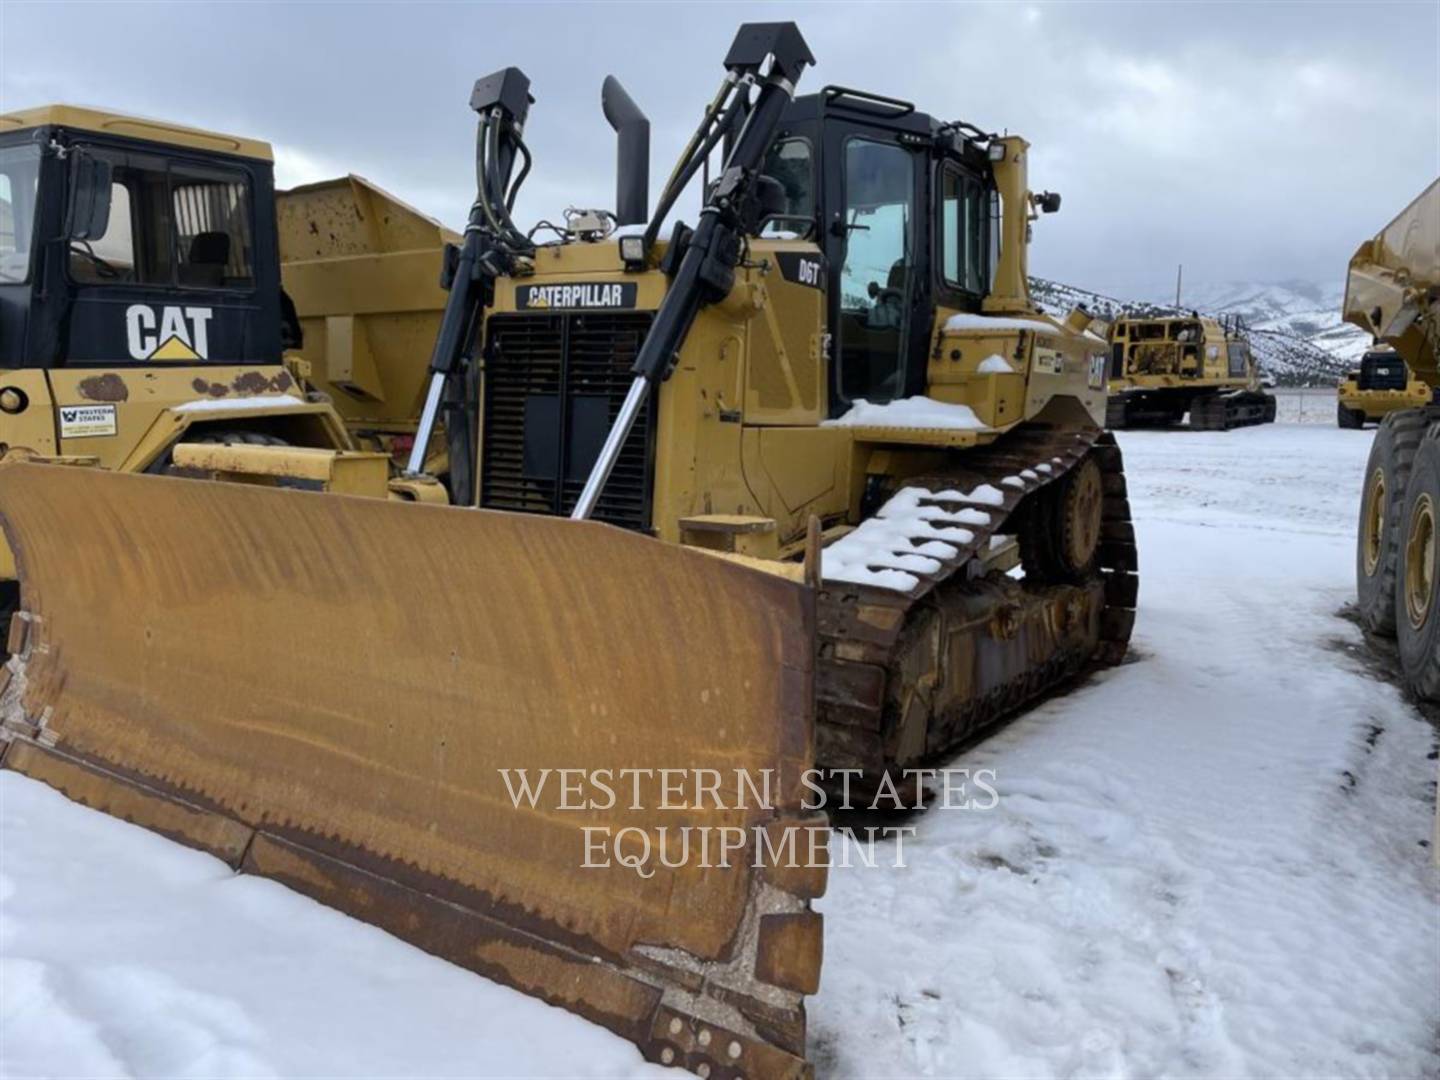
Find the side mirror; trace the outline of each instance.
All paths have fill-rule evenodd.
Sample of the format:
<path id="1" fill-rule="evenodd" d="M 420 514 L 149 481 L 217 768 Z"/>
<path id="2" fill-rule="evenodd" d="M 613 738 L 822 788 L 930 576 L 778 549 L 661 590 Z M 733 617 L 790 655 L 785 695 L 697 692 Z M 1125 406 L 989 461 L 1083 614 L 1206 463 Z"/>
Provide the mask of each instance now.
<path id="1" fill-rule="evenodd" d="M 1060 208 L 1061 204 L 1061 194 L 1047 191 L 1039 194 L 1037 198 L 1038 206 L 1042 213 L 1048 214 L 1057 212 Z"/>
<path id="2" fill-rule="evenodd" d="M 111 163 L 75 147 L 70 153 L 70 193 L 67 211 L 66 228 L 67 237 L 72 240 L 95 241 L 106 234 L 111 207 L 113 172 Z"/>

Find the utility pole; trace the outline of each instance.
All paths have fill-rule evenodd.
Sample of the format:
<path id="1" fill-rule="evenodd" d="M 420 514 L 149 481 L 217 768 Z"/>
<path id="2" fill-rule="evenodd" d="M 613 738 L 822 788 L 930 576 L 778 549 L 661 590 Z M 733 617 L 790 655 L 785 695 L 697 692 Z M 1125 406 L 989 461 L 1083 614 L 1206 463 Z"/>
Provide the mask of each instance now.
<path id="1" fill-rule="evenodd" d="M 1183 264 L 1177 264 L 1177 275 L 1175 299 L 1175 308 L 1179 310 L 1181 302 L 1181 287 L 1183 271 Z"/>

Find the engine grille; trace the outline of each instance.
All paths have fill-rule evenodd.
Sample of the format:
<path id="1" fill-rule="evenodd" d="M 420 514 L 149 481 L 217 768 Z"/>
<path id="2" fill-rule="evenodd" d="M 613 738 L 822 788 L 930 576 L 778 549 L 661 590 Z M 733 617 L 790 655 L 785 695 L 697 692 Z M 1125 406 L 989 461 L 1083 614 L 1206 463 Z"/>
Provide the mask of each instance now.
<path id="1" fill-rule="evenodd" d="M 633 378 L 630 370 L 653 317 L 649 311 L 498 314 L 487 319 L 480 505 L 490 508 L 559 516 L 571 513 L 608 430 L 618 414 Z M 594 519 L 637 530 L 650 529 L 654 449 L 652 403 L 646 400 L 593 513 Z"/>

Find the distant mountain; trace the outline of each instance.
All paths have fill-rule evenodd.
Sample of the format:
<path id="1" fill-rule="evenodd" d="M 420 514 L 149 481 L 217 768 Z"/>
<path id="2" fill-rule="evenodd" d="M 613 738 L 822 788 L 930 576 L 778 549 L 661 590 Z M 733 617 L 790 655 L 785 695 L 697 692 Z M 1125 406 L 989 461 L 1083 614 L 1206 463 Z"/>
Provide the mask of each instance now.
<path id="1" fill-rule="evenodd" d="M 1202 283 L 1185 288 L 1180 309 L 1165 301 L 1120 299 L 1044 279 L 1031 278 L 1032 294 L 1045 311 L 1062 316 L 1079 303 L 1099 317 L 1113 318 L 1121 314 L 1160 317 L 1198 311 L 1206 315 L 1239 314 L 1248 326 L 1252 347 L 1261 367 L 1284 385 L 1330 385 L 1357 362 L 1369 344 L 1368 334 L 1340 320 L 1341 290 L 1311 282 L 1253 283 Z"/>

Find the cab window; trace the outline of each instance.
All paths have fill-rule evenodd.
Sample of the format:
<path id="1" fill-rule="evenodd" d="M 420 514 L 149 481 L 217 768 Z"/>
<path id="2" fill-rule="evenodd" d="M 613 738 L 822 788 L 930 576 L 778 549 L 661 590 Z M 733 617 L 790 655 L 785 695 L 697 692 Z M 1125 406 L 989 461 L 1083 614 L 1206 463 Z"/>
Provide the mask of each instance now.
<path id="1" fill-rule="evenodd" d="M 984 188 L 978 180 L 951 166 L 942 172 L 941 195 L 941 264 L 944 281 L 953 288 L 981 296 L 986 290 L 986 221 L 988 208 Z"/>
<path id="2" fill-rule="evenodd" d="M 1241 343 L 1230 342 L 1227 347 L 1228 359 L 1228 371 L 1230 377 L 1241 377 L 1247 375 L 1249 359 L 1247 347 Z"/>
<path id="3" fill-rule="evenodd" d="M 113 163 L 113 184 L 110 217 L 105 235 L 92 242 L 71 241 L 69 271 L 73 280 L 88 284 L 124 283 L 200 289 L 248 289 L 253 285 L 250 177 L 239 170 L 182 165 L 154 155 L 93 150 Z"/>
<path id="4" fill-rule="evenodd" d="M 20 283 L 26 281 L 28 276 L 40 159 L 40 149 L 32 144 L 0 148 L 0 283 Z"/>
<path id="5" fill-rule="evenodd" d="M 903 363 L 914 260 L 915 155 L 899 145 L 857 137 L 847 140 L 844 147 L 844 201 L 845 251 L 840 277 L 839 354 L 839 396 L 846 402 L 861 398 L 874 402 L 891 401 L 903 392 Z"/>
<path id="6" fill-rule="evenodd" d="M 777 182 L 783 191 L 783 208 L 780 213 L 771 215 L 761 229 L 762 236 L 802 236 L 813 230 L 815 215 L 815 202 L 812 153 L 809 141 L 801 137 L 780 139 L 770 148 L 761 173 Z"/>

